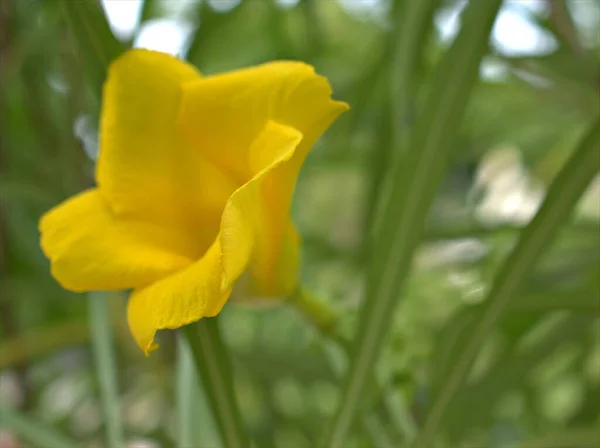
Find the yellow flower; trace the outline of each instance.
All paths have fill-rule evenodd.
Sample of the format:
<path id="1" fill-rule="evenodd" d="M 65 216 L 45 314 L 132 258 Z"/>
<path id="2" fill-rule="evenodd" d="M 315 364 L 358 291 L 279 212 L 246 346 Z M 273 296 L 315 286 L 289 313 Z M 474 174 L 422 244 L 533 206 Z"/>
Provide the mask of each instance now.
<path id="1" fill-rule="evenodd" d="M 290 204 L 299 171 L 312 145 L 348 106 L 332 99 L 329 83 L 309 66 L 298 62 L 276 62 L 204 78 L 191 66 L 168 55 L 145 50 L 130 50 L 115 61 L 110 68 L 104 89 L 100 133 L 100 154 L 96 171 L 97 188 L 84 191 L 48 212 L 40 221 L 41 247 L 51 262 L 52 275 L 67 289 L 77 291 L 133 289 L 128 304 L 128 322 L 136 342 L 147 355 L 157 345 L 153 342 L 156 330 L 176 328 L 220 312 L 239 276 L 247 272 L 249 293 L 264 296 L 282 296 L 291 293 L 297 283 L 298 236 L 289 215 Z"/>

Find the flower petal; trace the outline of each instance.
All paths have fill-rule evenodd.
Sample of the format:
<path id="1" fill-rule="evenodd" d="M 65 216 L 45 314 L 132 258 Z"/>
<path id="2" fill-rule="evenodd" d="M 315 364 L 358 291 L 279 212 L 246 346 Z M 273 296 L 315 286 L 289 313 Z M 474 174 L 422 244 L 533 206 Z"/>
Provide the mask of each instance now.
<path id="1" fill-rule="evenodd" d="M 153 224 L 127 220 L 117 220 L 98 189 L 86 191 L 66 201 L 43 216 L 40 222 L 41 240 L 42 249 L 51 262 L 52 274 L 65 288 L 74 291 L 105 290 L 116 290 L 144 286 L 193 263 L 194 250 L 190 250 L 189 244 L 184 235 Z"/>
<path id="2" fill-rule="evenodd" d="M 217 166 L 228 172 L 242 184 L 251 183 L 259 176 L 261 201 L 257 203 L 256 198 L 240 197 L 237 201 L 260 205 L 261 209 L 242 213 L 233 211 L 228 219 L 226 209 L 221 227 L 221 237 L 224 251 L 225 285 L 230 285 L 238 277 L 251 250 L 248 241 L 261 247 L 252 254 L 253 261 L 250 267 L 259 290 L 272 293 L 289 289 L 276 284 L 275 279 L 286 277 L 275 273 L 282 265 L 277 258 L 284 253 L 296 255 L 286 257 L 288 264 L 296 266 L 298 251 L 294 238 L 285 238 L 295 232 L 288 216 L 298 174 L 308 152 L 316 141 L 342 112 L 348 109 L 347 104 L 331 100 L 331 89 L 326 79 L 316 74 L 313 68 L 301 62 L 273 62 L 256 67 L 199 79 L 185 84 L 181 110 L 178 124 L 191 142 Z M 266 128 L 269 121 L 298 131 L 302 138 L 287 161 L 273 169 L 270 165 L 276 162 L 280 148 L 275 144 L 265 144 L 266 138 L 257 136 Z M 252 223 L 251 227 L 258 228 L 257 222 L 262 222 L 262 229 L 250 240 L 248 225 L 239 225 L 236 231 L 228 228 L 229 223 Z M 256 192 L 242 193 L 240 188 L 234 195 L 256 196 Z M 236 243 L 228 243 L 228 237 Z M 268 176 L 263 172 L 267 166 Z"/>
<path id="3" fill-rule="evenodd" d="M 104 89 L 100 136 L 100 155 L 97 167 L 97 179 L 100 189 L 116 213 L 120 216 L 140 218 L 169 225 L 191 229 L 208 225 L 213 231 L 199 256 L 205 251 L 214 239 L 217 232 L 221 213 L 227 199 L 237 186 L 198 151 L 193 149 L 175 128 L 175 122 L 180 106 L 183 83 L 201 78 L 193 67 L 169 55 L 146 50 L 130 50 L 111 65 Z"/>
<path id="4" fill-rule="evenodd" d="M 221 291 L 221 249 L 218 237 L 213 244 L 202 258 L 191 266 L 160 281 L 143 289 L 137 290 L 130 296 L 128 306 L 128 321 L 130 329 L 137 343 L 146 355 L 158 346 L 153 342 L 157 330 L 170 328 L 174 329 L 198 320 L 203 317 L 216 315 L 222 308 L 230 294 L 230 290 Z"/>
<path id="5" fill-rule="evenodd" d="M 281 229 L 279 216 L 288 214 L 285 204 L 268 202 L 268 183 L 285 171 L 303 138 L 302 134 L 294 128 L 269 121 L 250 148 L 251 157 L 263 160 L 265 166 L 247 183 L 238 189 L 230 198 L 223 212 L 220 235 L 222 250 L 223 276 L 222 289 L 230 288 L 247 268 L 260 291 L 281 294 L 288 293 L 287 289 L 295 283 L 297 262 L 288 260 L 291 255 L 297 257 L 297 249 L 286 246 L 283 260 L 279 261 L 284 233 L 292 238 L 286 238 L 286 243 L 297 245 L 296 232 L 289 233 L 290 226 L 289 219 Z M 264 154 L 271 156 L 270 161 Z"/>
<path id="6" fill-rule="evenodd" d="M 305 136 L 294 157 L 298 159 L 295 165 L 300 166 L 310 148 L 339 114 L 348 108 L 347 104 L 331 100 L 331 89 L 326 79 L 316 74 L 311 66 L 298 62 L 272 62 L 255 67 L 198 79 L 185 84 L 180 117 L 178 123 L 190 140 L 216 165 L 229 172 L 243 184 L 258 172 L 246 153 L 252 142 L 270 119 L 297 129 Z"/>

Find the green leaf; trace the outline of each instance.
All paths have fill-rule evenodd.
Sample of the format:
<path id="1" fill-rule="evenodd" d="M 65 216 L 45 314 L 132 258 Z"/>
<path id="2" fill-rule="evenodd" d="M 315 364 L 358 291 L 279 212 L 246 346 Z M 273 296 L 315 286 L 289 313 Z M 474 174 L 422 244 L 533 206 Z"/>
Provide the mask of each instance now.
<path id="1" fill-rule="evenodd" d="M 592 51 L 588 54 L 574 54 L 570 52 L 560 50 L 550 54 L 522 57 L 516 57 L 500 56 L 501 59 L 507 62 L 516 68 L 529 70 L 540 76 L 547 76 L 553 79 L 568 81 L 572 83 L 571 87 L 586 88 L 588 93 L 595 93 L 594 91 L 597 73 L 598 60 L 596 55 Z"/>
<path id="2" fill-rule="evenodd" d="M 338 327 L 338 316 L 336 312 L 304 287 L 299 287 L 288 299 L 286 303 L 294 308 L 308 322 L 325 337 L 332 342 L 347 356 L 349 352 L 349 347 L 347 339 L 340 331 Z M 381 403 L 382 410 L 404 436 L 408 439 L 412 439 L 416 427 L 410 415 L 409 407 L 395 391 L 384 391 Z M 373 439 L 373 427 L 382 425 L 377 422 L 377 416 L 371 416 L 369 410 L 365 410 L 363 414 L 362 423 L 367 434 L 376 442 L 377 439 Z M 334 369 L 336 377 L 341 377 L 343 374 L 340 363 L 336 363 L 338 368 Z M 341 353 L 327 350 L 332 360 Z M 374 383 L 370 388 L 379 390 L 383 388 Z"/>
<path id="3" fill-rule="evenodd" d="M 387 335 L 395 310 L 399 293 L 410 268 L 412 255 L 420 239 L 425 219 L 444 174 L 458 126 L 465 110 L 470 93 L 477 79 L 479 64 L 488 47 L 488 36 L 500 5 L 501 0 L 491 0 L 484 2 L 471 2 L 465 12 L 463 29 L 453 45 L 443 59 L 438 70 L 423 112 L 418 121 L 411 140 L 411 150 L 402 158 L 395 158 L 387 187 L 383 192 L 380 221 L 374 224 L 377 237 L 371 259 L 367 288 L 367 296 L 360 314 L 359 328 L 355 338 L 349 371 L 342 398 L 325 446 L 336 448 L 344 446 L 346 437 L 359 407 L 364 390 L 372 374 L 375 362 Z M 406 16 L 407 24 L 412 19 Z"/>
<path id="4" fill-rule="evenodd" d="M 223 444 L 226 448 L 244 448 L 250 446 L 250 442 L 245 430 L 236 399 L 233 381 L 233 376 L 227 350 L 222 342 L 217 324 L 217 318 L 204 318 L 195 324 L 183 327 L 183 332 L 191 349 L 194 361 L 220 433 Z"/>
<path id="5" fill-rule="evenodd" d="M 38 448 L 77 448 L 79 444 L 69 439 L 55 429 L 43 423 L 21 414 L 13 410 L 6 404 L 0 401 L 0 420 L 2 427 L 7 429 L 16 435 L 23 441 L 28 443 Z"/>
<path id="6" fill-rule="evenodd" d="M 89 317 L 93 351 L 100 389 L 100 395 L 106 433 L 106 442 L 109 447 L 124 447 L 123 428 L 117 381 L 117 372 L 113 342 L 112 328 L 109 316 L 109 304 L 110 294 L 100 292 L 88 293 Z"/>
<path id="7" fill-rule="evenodd" d="M 393 54 L 391 84 L 391 111 L 393 127 L 393 140 L 395 147 L 396 155 L 400 155 L 407 150 L 410 134 L 410 123 L 415 113 L 415 99 L 418 82 L 416 78 L 418 67 L 425 47 L 426 39 L 430 34 L 430 30 L 433 25 L 433 16 L 438 4 L 438 0 L 423 0 L 421 1 L 406 1 L 396 5 L 398 18 L 397 33 L 395 33 L 395 46 Z"/>
<path id="8" fill-rule="evenodd" d="M 494 405 L 507 390 L 511 390 L 520 385 L 528 378 L 527 374 L 564 344 L 578 339 L 586 334 L 592 324 L 597 321 L 592 317 L 586 316 L 571 316 L 563 319 L 555 324 L 542 338 L 522 352 L 516 353 L 500 362 L 490 369 L 488 373 L 474 384 L 467 387 L 457 394 L 456 399 L 449 409 L 448 427 L 455 434 L 463 434 L 466 429 L 485 422 L 490 416 Z"/>
<path id="9" fill-rule="evenodd" d="M 600 428 L 596 427 L 594 428 L 580 428 L 564 429 L 545 437 L 525 441 L 517 444 L 515 448 L 562 448 L 566 447 L 573 448 L 597 448 L 600 444 Z"/>
<path id="10" fill-rule="evenodd" d="M 124 46 L 116 39 L 111 30 L 104 12 L 98 1 L 92 0 L 73 1 L 69 0 L 62 0 L 63 11 L 68 24 L 77 46 L 78 54 L 82 61 L 95 94 L 100 95 L 103 84 L 109 64 L 124 51 Z"/>
<path id="11" fill-rule="evenodd" d="M 177 418 L 178 429 L 177 446 L 183 448 L 194 446 L 195 442 L 194 409 L 194 402 L 197 398 L 195 374 L 192 356 L 186 341 L 182 337 L 182 335 L 178 335 L 176 380 L 175 385 L 176 390 Z"/>
<path id="12" fill-rule="evenodd" d="M 174 377 L 174 386 L 176 394 L 175 400 L 177 408 L 177 446 L 181 448 L 187 448 L 195 446 L 219 446 L 218 436 L 210 409 L 204 395 L 200 393 L 198 377 L 189 345 L 183 334 L 178 334 L 177 359 L 176 375 Z"/>
<path id="13" fill-rule="evenodd" d="M 500 317 L 508 310 L 510 303 L 544 251 L 548 248 L 553 239 L 569 218 L 579 199 L 600 168 L 600 159 L 599 155 L 600 121 L 596 121 L 584 140 L 550 187 L 545 200 L 535 217 L 522 233 L 518 243 L 502 267 L 496 278 L 480 312 L 476 318 L 476 323 L 457 360 L 451 367 L 442 387 L 434 402 L 416 446 L 422 448 L 430 447 L 458 390 L 462 387 L 486 338 L 494 328 Z"/>
<path id="14" fill-rule="evenodd" d="M 140 15 L 140 20 L 139 22 L 140 26 L 145 22 L 160 16 L 160 6 L 158 1 L 154 0 L 144 0 L 142 9 Z"/>
<path id="15" fill-rule="evenodd" d="M 416 112 L 416 93 L 420 84 L 416 76 L 425 46 L 425 42 L 433 23 L 433 17 L 438 1 L 434 0 L 396 2 L 393 7 L 395 31 L 392 35 L 385 51 L 383 61 L 391 60 L 390 64 L 391 72 L 389 87 L 391 94 L 390 108 L 380 121 L 378 131 L 380 137 L 370 157 L 370 189 L 364 228 L 373 231 L 372 223 L 377 219 L 377 213 L 382 205 L 379 200 L 382 183 L 389 180 L 384 176 L 388 167 L 393 166 L 391 157 L 399 158 L 407 151 L 411 133 L 411 123 Z M 371 245 L 371 236 L 367 233 L 364 240 L 363 251 L 368 258 Z M 380 76 L 385 67 L 378 68 L 375 63 L 375 70 L 369 82 L 376 85 L 375 77 Z"/>
<path id="16" fill-rule="evenodd" d="M 514 313 L 521 312 L 535 312 L 568 311 L 596 315 L 600 315 L 600 302 L 598 299 L 598 290 L 593 290 L 590 286 L 572 290 L 547 291 L 533 292 L 524 295 L 517 300 L 511 300 L 509 308 L 509 311 Z"/>

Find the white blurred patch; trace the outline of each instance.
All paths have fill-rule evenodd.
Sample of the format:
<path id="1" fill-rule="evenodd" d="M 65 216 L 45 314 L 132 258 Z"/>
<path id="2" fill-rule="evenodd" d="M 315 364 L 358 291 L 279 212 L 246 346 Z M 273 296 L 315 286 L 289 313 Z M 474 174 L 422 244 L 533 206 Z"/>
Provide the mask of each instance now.
<path id="1" fill-rule="evenodd" d="M 77 139 L 81 141 L 85 153 L 90 160 L 95 161 L 97 160 L 99 152 L 99 147 L 97 137 L 97 131 L 90 115 L 82 114 L 76 118 L 73 124 L 73 133 Z"/>
<path id="2" fill-rule="evenodd" d="M 102 0 L 101 2 L 104 9 L 110 25 L 113 32 L 118 39 L 125 40 L 131 38 L 138 23 L 143 3 L 142 0 Z"/>
<path id="3" fill-rule="evenodd" d="M 134 47 L 139 48 L 144 48 L 179 56 L 185 53 L 193 27 L 190 23 L 182 20 L 172 19 L 159 19 L 146 22 L 137 35 L 134 42 Z"/>
<path id="4" fill-rule="evenodd" d="M 389 13 L 392 6 L 392 2 L 388 0 L 338 0 L 340 5 L 345 11 L 353 16 L 357 19 L 363 21 L 371 21 L 383 25 L 387 24 Z"/>
<path id="5" fill-rule="evenodd" d="M 512 6 L 519 4 L 519 6 L 530 5 L 528 9 L 542 8 L 539 6 L 534 6 L 538 3 L 532 1 L 526 2 L 518 1 L 520 2 L 510 2 L 501 9 L 496 19 L 492 33 L 492 41 L 501 53 L 510 56 L 519 56 L 550 53 L 556 49 L 558 44 L 553 36 L 541 28 L 531 20 L 531 16 L 526 10 L 526 8 L 517 8 Z"/>
<path id="6" fill-rule="evenodd" d="M 508 64 L 496 58 L 489 56 L 485 56 L 482 61 L 480 65 L 480 76 L 483 80 L 491 82 L 503 82 L 507 80 L 509 76 L 510 72 Z"/>
<path id="7" fill-rule="evenodd" d="M 600 219 L 600 175 L 597 175 L 583 195 L 578 205 L 578 212 L 582 217 Z"/>
<path id="8" fill-rule="evenodd" d="M 135 440 L 131 440 L 126 443 L 126 448 L 159 448 L 162 446 L 157 442 L 152 440 L 146 439 L 133 439 Z"/>
<path id="9" fill-rule="evenodd" d="M 143 390 L 141 387 L 129 393 L 124 399 L 124 419 L 130 427 L 141 433 L 147 434 L 158 428 L 163 418 L 163 413 L 166 408 L 162 395 L 157 391 L 153 391 Z"/>
<path id="10" fill-rule="evenodd" d="M 464 262 L 470 262 L 478 260 L 485 256 L 489 251 L 488 247 L 478 239 L 470 238 L 465 238 L 448 241 L 442 241 L 430 244 L 424 248 L 420 249 L 415 259 L 415 265 L 423 269 L 427 269 Z"/>
<path id="11" fill-rule="evenodd" d="M 436 13 L 434 19 L 435 25 L 440 36 L 440 40 L 448 45 L 454 40 L 460 28 L 460 16 L 467 3 L 465 0 L 462 0 L 449 7 L 439 9 Z"/>
<path id="12" fill-rule="evenodd" d="M 73 410 L 76 405 L 91 389 L 89 382 L 86 377 L 79 375 L 68 375 L 57 379 L 50 384 L 44 391 L 40 400 L 40 408 L 43 415 L 52 421 L 56 421 L 66 418 Z"/>
<path id="13" fill-rule="evenodd" d="M 11 405 L 16 407 L 20 406 L 23 402 L 23 393 L 20 386 L 17 374 L 11 371 L 4 371 L 0 376 L 0 400 Z"/>
<path id="14" fill-rule="evenodd" d="M 301 0 L 276 0 L 277 4 L 284 8 L 292 8 L 298 5 L 300 1 Z"/>
<path id="15" fill-rule="evenodd" d="M 482 222 L 491 224 L 512 223 L 518 223 L 525 224 L 535 215 L 544 197 L 545 192 L 542 187 L 534 182 L 530 177 L 522 163 L 520 152 L 515 147 L 505 147 L 490 152 L 485 156 L 480 165 L 476 178 L 477 187 L 483 189 L 485 194 L 477 209 L 477 216 Z"/>
<path id="16" fill-rule="evenodd" d="M 207 0 L 212 9 L 218 12 L 224 13 L 230 11 L 240 4 L 241 0 Z"/>
<path id="17" fill-rule="evenodd" d="M 531 14 L 542 15 L 547 11 L 543 0 L 512 0 L 504 3 L 496 19 L 492 33 L 492 39 L 496 47 L 504 54 L 512 56 L 536 54 L 549 52 L 557 47 L 557 43 L 552 36 L 532 21 Z M 461 24 L 461 13 L 468 2 L 462 0 L 449 7 L 439 9 L 435 16 L 435 24 L 442 42 L 449 46 L 459 32 Z"/>
<path id="18" fill-rule="evenodd" d="M 102 417 L 99 405 L 93 398 L 86 398 L 82 403 L 77 406 L 70 419 L 70 426 L 72 431 L 79 436 L 85 436 L 93 433 L 100 428 L 102 421 Z"/>

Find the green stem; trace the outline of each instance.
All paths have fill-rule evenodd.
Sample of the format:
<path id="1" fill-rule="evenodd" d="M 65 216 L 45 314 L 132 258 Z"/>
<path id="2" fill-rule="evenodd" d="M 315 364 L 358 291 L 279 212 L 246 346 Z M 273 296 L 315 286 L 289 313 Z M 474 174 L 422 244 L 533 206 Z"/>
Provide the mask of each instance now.
<path id="1" fill-rule="evenodd" d="M 176 398 L 178 418 L 177 422 L 178 428 L 177 446 L 181 448 L 188 448 L 194 445 L 194 402 L 197 398 L 194 375 L 194 368 L 192 356 L 188 345 L 180 333 L 178 334 L 177 343 L 177 354 L 176 391 Z"/>
<path id="2" fill-rule="evenodd" d="M 414 252 L 419 244 L 428 213 L 447 169 L 457 132 L 471 93 L 477 81 L 480 62 L 487 50 L 488 38 L 502 0 L 470 1 L 463 14 L 463 26 L 452 46 L 443 57 L 437 69 L 426 100 L 411 135 L 411 149 L 402 158 L 394 157 L 386 177 L 390 180 L 383 185 L 376 219 L 373 223 L 373 251 L 369 260 L 366 300 L 362 303 L 348 370 L 340 399 L 325 444 L 329 448 L 341 448 L 347 445 L 346 438 L 363 403 L 365 392 L 386 339 L 391 328 L 400 295 L 410 271 Z M 424 6 L 425 1 L 413 0 L 412 3 Z"/>
<path id="3" fill-rule="evenodd" d="M 337 324 L 338 318 L 335 311 L 324 302 L 315 296 L 312 292 L 301 286 L 299 286 L 296 290 L 289 298 L 287 303 L 292 306 L 314 327 L 326 338 L 337 344 L 344 352 L 348 356 L 350 352 L 349 341 L 339 332 L 339 328 Z M 381 402 L 384 411 L 396 424 L 401 430 L 407 440 L 412 440 L 416 432 L 416 426 L 408 408 L 401 397 L 393 393 Z M 372 417 L 366 417 L 363 423 L 366 429 L 368 434 L 373 435 L 372 429 L 374 424 Z M 381 386 L 376 389 L 381 390 Z"/>
<path id="4" fill-rule="evenodd" d="M 219 429 L 224 447 L 229 448 L 242 448 L 250 446 L 250 442 L 243 425 L 234 390 L 233 377 L 227 350 L 222 341 L 220 336 L 216 318 L 203 318 L 197 323 L 183 327 L 183 334 L 187 340 L 202 384 L 209 402 L 216 422 Z"/>
<path id="5" fill-rule="evenodd" d="M 340 345 L 342 349 L 347 352 L 348 346 L 348 342 L 338 330 L 336 313 L 329 306 L 319 299 L 310 291 L 300 286 L 292 294 L 288 299 L 288 303 L 294 307 L 304 318 L 324 336 Z"/>
<path id="6" fill-rule="evenodd" d="M 91 332 L 93 350 L 101 395 L 101 399 L 106 435 L 106 442 L 109 447 L 119 448 L 124 446 L 122 422 L 118 391 L 114 349 L 112 343 L 112 330 L 109 315 L 108 293 L 95 292 L 88 295 L 90 328 Z"/>

